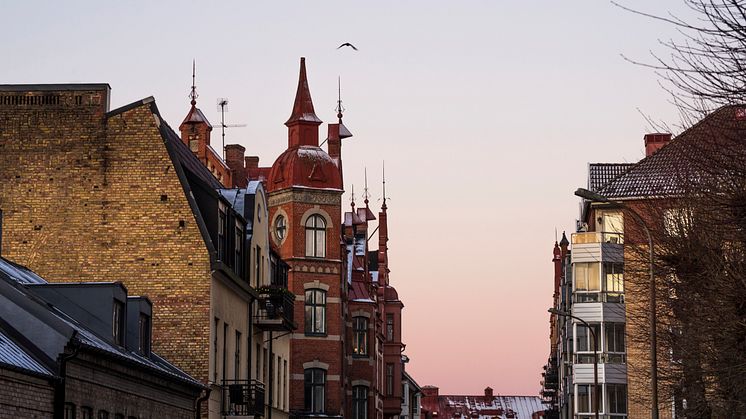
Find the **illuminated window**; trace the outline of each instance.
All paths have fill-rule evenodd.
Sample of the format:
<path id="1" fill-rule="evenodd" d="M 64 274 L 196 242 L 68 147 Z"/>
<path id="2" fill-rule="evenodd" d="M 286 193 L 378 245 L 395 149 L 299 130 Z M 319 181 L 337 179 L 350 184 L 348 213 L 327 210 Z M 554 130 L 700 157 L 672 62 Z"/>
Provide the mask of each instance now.
<path id="1" fill-rule="evenodd" d="M 353 354 L 359 356 L 368 356 L 368 319 L 364 317 L 360 316 L 353 318 L 354 339 L 353 342 Z"/>

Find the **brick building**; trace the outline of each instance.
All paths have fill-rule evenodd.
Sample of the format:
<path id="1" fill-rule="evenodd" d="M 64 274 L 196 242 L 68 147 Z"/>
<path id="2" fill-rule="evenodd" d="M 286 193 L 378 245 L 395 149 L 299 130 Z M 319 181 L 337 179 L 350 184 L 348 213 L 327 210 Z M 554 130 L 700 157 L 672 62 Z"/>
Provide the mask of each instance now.
<path id="1" fill-rule="evenodd" d="M 378 216 L 378 250 L 368 249 L 369 225 L 376 217 L 365 202 L 365 207 L 342 213 L 341 196 L 343 192 L 342 141 L 352 135 L 342 122 L 341 111 L 337 116 L 339 121 L 328 125 L 327 151 L 320 148 L 318 128 L 321 121 L 315 113 L 308 85 L 305 61 L 302 57 L 298 86 L 290 118 L 286 123 L 288 130 L 288 146 L 271 167 L 259 167 L 259 157 L 244 155 L 245 149 L 237 145 L 226 145 L 228 165 L 235 185 L 240 186 L 257 179 L 266 183 L 269 199 L 271 245 L 289 266 L 288 290 L 295 296 L 295 322 L 299 328 L 291 337 L 291 364 L 290 407 L 292 416 L 371 418 L 396 417 L 401 413 L 404 394 L 401 330 L 403 305 L 389 280 L 387 210 L 385 202 Z"/>
<path id="2" fill-rule="evenodd" d="M 91 283 L 48 283 L 30 270 L 0 258 L 0 418 L 94 418 L 116 418 L 120 417 L 135 418 L 166 417 L 187 419 L 195 417 L 198 399 L 205 388 L 202 384 L 151 351 L 151 322 L 152 306 L 148 298 L 128 296 L 126 288 L 120 283 L 103 282 Z"/>
<path id="3" fill-rule="evenodd" d="M 0 85 L 0 208 L 5 212 L 2 255 L 34 269 L 51 282 L 63 282 L 75 278 L 82 281 L 121 281 L 130 292 L 149 296 L 153 303 L 153 347 L 212 390 L 202 410 L 214 418 L 233 408 L 227 405 L 229 385 L 233 385 L 235 395 L 258 395 L 262 384 L 246 380 L 257 375 L 250 371 L 253 327 L 249 322 L 252 302 L 259 296 L 249 282 L 246 220 L 219 191 L 224 186 L 198 157 L 190 148 L 192 139 L 209 142 L 209 132 L 194 103 L 182 127 L 184 139 L 175 134 L 161 116 L 152 97 L 109 111 L 110 87 L 105 84 L 70 85 Z"/>

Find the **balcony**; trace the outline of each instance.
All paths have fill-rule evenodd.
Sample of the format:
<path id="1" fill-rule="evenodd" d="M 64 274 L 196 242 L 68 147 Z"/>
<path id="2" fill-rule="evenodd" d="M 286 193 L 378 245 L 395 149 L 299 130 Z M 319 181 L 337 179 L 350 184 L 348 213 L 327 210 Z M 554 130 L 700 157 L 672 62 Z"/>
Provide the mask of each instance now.
<path id="1" fill-rule="evenodd" d="M 623 262 L 623 247 L 624 239 L 622 233 L 602 232 L 581 232 L 572 234 L 572 243 L 573 245 L 571 255 L 572 263 L 581 262 Z"/>
<path id="2" fill-rule="evenodd" d="M 595 303 L 599 302 L 606 303 L 624 303 L 624 293 L 617 291 L 575 291 L 572 296 L 573 303 Z"/>
<path id="3" fill-rule="evenodd" d="M 265 331 L 289 331 L 294 330 L 296 326 L 293 320 L 294 316 L 294 306 L 295 296 L 290 291 L 285 288 L 277 286 L 265 286 L 257 289 L 259 296 L 259 309 L 253 323 L 259 328 Z"/>
<path id="4" fill-rule="evenodd" d="M 221 413 L 223 417 L 235 417 L 264 416 L 265 404 L 265 391 L 264 384 L 255 380 L 224 380 L 222 387 L 222 406 Z"/>

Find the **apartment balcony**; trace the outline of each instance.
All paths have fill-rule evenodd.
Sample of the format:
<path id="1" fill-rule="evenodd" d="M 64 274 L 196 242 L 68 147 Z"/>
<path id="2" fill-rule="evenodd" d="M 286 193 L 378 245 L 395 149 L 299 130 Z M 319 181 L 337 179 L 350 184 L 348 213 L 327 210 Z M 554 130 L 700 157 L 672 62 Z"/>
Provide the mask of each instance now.
<path id="1" fill-rule="evenodd" d="M 582 232 L 572 234 L 572 243 L 571 262 L 611 262 L 622 263 L 624 260 L 623 245 L 623 235 L 619 233 L 595 232 Z"/>
<path id="2" fill-rule="evenodd" d="M 572 314 L 588 322 L 617 322 L 622 323 L 626 321 L 626 317 L 623 293 L 613 292 L 598 291 L 596 292 L 574 292 L 573 297 Z"/>
<path id="3" fill-rule="evenodd" d="M 626 355 L 613 353 L 599 353 L 598 376 L 599 383 L 611 383 L 622 384 L 626 383 L 627 377 L 627 372 Z M 576 361 L 573 366 L 573 381 L 577 384 L 591 384 L 594 382 L 593 369 L 594 369 L 592 353 L 575 354 Z"/>
<path id="4" fill-rule="evenodd" d="M 264 416 L 265 404 L 265 391 L 264 384 L 255 380 L 224 380 L 222 387 L 222 409 L 221 413 L 224 418 L 239 418 L 253 416 Z"/>
<path id="5" fill-rule="evenodd" d="M 259 296 L 259 309 L 254 320 L 254 324 L 263 331 L 290 331 L 296 328 L 294 321 L 294 308 L 295 296 L 286 288 L 274 286 L 265 286 L 257 289 Z"/>

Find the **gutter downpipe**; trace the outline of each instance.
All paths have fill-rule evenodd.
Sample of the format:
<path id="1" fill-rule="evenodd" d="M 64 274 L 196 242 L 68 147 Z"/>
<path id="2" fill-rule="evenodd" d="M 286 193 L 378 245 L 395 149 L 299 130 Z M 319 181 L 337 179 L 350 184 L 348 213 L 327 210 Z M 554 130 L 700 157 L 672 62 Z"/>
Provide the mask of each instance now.
<path id="1" fill-rule="evenodd" d="M 66 382 L 66 372 L 67 362 L 78 356 L 80 348 L 80 344 L 76 341 L 77 335 L 77 330 L 73 332 L 70 342 L 72 342 L 73 352 L 67 356 L 64 352 L 59 356 L 59 378 L 55 384 L 54 393 L 54 408 L 53 406 L 54 414 L 54 419 L 64 419 L 65 392 Z"/>

